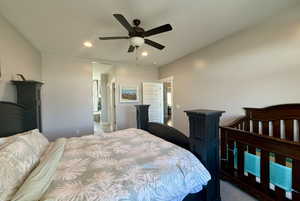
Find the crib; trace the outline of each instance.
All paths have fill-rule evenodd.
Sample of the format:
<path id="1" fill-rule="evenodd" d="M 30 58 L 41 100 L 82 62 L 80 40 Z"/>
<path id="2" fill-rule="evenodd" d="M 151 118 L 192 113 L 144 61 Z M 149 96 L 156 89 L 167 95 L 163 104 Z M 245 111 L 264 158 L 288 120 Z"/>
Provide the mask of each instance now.
<path id="1" fill-rule="evenodd" d="M 262 201 L 276 200 L 277 201 L 286 201 L 291 200 L 296 201 L 300 201 L 300 150 L 299 135 L 300 113 L 300 104 L 287 104 L 283 105 L 279 105 L 262 108 L 244 108 L 245 112 L 245 116 L 237 120 L 228 126 L 221 127 L 221 178 L 230 182 Z"/>

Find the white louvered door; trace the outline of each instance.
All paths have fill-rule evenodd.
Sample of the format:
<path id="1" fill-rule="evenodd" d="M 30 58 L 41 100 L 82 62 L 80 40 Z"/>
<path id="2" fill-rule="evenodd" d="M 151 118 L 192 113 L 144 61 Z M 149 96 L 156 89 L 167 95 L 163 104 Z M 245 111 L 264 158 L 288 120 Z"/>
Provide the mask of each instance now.
<path id="1" fill-rule="evenodd" d="M 163 84 L 161 83 L 154 83 L 147 82 L 143 83 L 143 104 L 148 104 L 150 105 L 149 112 L 149 121 L 152 122 L 164 123 L 164 119 L 163 100 Z"/>

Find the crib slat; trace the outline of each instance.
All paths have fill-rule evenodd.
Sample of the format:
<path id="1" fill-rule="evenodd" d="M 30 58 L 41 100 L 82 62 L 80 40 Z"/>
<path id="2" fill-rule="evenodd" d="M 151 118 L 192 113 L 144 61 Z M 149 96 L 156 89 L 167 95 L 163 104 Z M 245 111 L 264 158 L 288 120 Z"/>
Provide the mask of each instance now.
<path id="1" fill-rule="evenodd" d="M 250 120 L 249 119 L 245 119 L 244 124 L 244 130 L 246 131 L 250 131 Z"/>
<path id="2" fill-rule="evenodd" d="M 292 120 L 285 120 L 285 131 L 286 139 L 290 141 L 293 141 L 294 139 L 294 121 Z"/>
<path id="3" fill-rule="evenodd" d="M 245 128 L 245 121 L 242 121 L 241 126 L 242 126 L 241 128 L 244 132 Z"/>
<path id="4" fill-rule="evenodd" d="M 273 137 L 280 138 L 280 120 L 276 120 L 274 121 L 273 122 Z"/>
<path id="5" fill-rule="evenodd" d="M 292 178 L 296 178 L 298 179 L 293 179 L 293 186 L 292 184 L 293 189 L 299 192 L 300 192 L 300 178 L 299 180 L 300 176 L 300 161 L 298 160 L 293 160 L 292 173 Z M 300 193 L 294 192 L 293 192 L 292 196 L 292 200 L 295 201 L 299 201 L 300 199 Z"/>
<path id="6" fill-rule="evenodd" d="M 276 186 L 275 187 L 276 197 L 278 201 L 285 200 L 285 190 L 282 189 Z M 285 166 L 286 165 L 286 161 L 285 157 L 281 155 L 276 153 L 275 156 L 275 162 Z"/>
<path id="7" fill-rule="evenodd" d="M 243 130 L 243 123 L 240 123 L 239 126 L 239 130 Z"/>
<path id="8" fill-rule="evenodd" d="M 253 132 L 258 134 L 259 132 L 259 121 L 255 120 L 253 120 Z"/>
<path id="9" fill-rule="evenodd" d="M 253 174 L 248 173 L 248 181 L 251 185 L 255 185 L 256 181 L 256 176 L 252 175 Z M 256 148 L 251 146 L 248 146 L 248 152 L 252 154 L 256 155 Z"/>
<path id="10" fill-rule="evenodd" d="M 229 173 L 233 175 L 234 173 L 234 150 L 233 152 L 234 148 L 234 141 L 232 140 L 228 140 L 228 163 Z"/>
<path id="11" fill-rule="evenodd" d="M 221 129 L 221 167 L 224 171 L 225 170 L 227 161 L 226 162 L 227 156 L 227 135 L 226 131 L 223 130 L 225 129 Z"/>
<path id="12" fill-rule="evenodd" d="M 246 149 L 246 145 L 239 142 L 237 142 L 238 154 L 238 176 L 241 178 L 245 177 L 244 176 L 244 152 Z"/>
<path id="13" fill-rule="evenodd" d="M 269 152 L 265 151 L 266 150 L 261 150 L 261 182 L 262 186 L 265 190 L 266 192 L 270 191 L 269 187 L 270 179 L 270 172 L 269 163 L 270 165 L 269 160 Z"/>
<path id="14" fill-rule="evenodd" d="M 297 119 L 296 122 L 296 126 L 295 124 L 296 128 L 296 135 L 294 139 L 296 142 L 300 142 L 300 132 L 299 134 L 300 127 L 299 129 L 300 125 L 300 119 Z"/>
<path id="15" fill-rule="evenodd" d="M 263 121 L 262 124 L 262 134 L 268 136 L 269 136 L 269 121 Z"/>

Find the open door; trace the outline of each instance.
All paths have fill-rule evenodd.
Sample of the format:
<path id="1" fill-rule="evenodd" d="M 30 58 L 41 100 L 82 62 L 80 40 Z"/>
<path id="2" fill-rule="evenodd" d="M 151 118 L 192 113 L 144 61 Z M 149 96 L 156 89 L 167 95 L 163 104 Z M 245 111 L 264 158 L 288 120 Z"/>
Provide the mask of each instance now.
<path id="1" fill-rule="evenodd" d="M 158 83 L 144 82 L 143 85 L 143 104 L 148 104 L 150 105 L 149 112 L 149 121 L 153 122 L 164 123 L 164 117 L 163 98 L 163 85 L 162 83 Z"/>

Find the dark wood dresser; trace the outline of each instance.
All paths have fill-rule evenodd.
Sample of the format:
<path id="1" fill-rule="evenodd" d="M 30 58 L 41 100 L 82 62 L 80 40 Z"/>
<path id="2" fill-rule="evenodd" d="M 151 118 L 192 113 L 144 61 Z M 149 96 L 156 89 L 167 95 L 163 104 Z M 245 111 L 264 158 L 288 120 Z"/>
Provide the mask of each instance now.
<path id="1" fill-rule="evenodd" d="M 16 86 L 17 90 L 17 103 L 25 107 L 26 112 L 25 117 L 26 118 L 25 123 L 26 130 L 30 130 L 38 128 L 41 132 L 42 130 L 41 108 L 41 88 L 43 84 L 42 82 L 32 81 L 12 81 L 12 83 Z"/>

